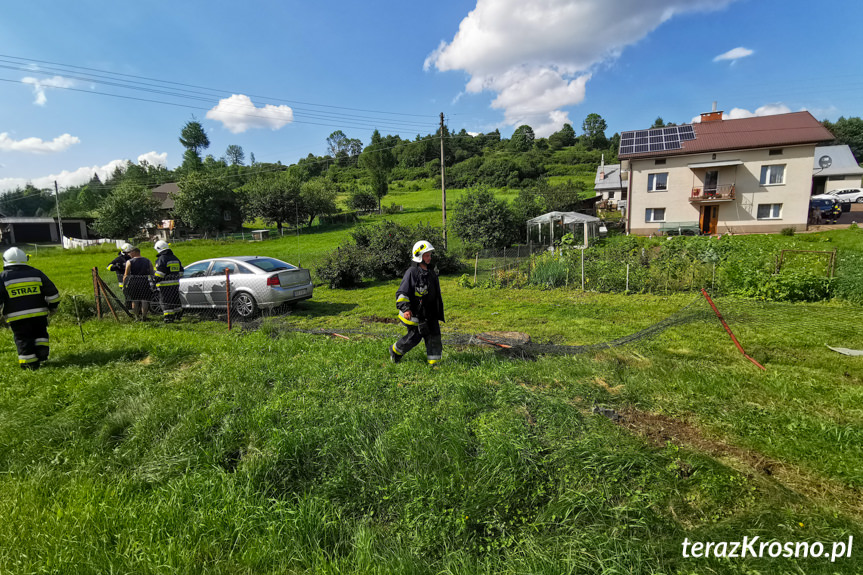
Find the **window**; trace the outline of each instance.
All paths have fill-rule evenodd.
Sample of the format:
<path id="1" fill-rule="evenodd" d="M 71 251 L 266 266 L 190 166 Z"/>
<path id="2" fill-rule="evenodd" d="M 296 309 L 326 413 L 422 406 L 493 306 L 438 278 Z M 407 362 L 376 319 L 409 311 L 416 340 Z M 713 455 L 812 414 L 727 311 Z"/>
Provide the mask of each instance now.
<path id="1" fill-rule="evenodd" d="M 757 219 L 761 220 L 766 219 L 780 219 L 782 204 L 778 203 L 774 204 L 759 204 L 757 208 Z"/>
<path id="2" fill-rule="evenodd" d="M 210 265 L 210 260 L 205 262 L 197 263 L 189 266 L 185 268 L 183 275 L 184 278 L 188 278 L 199 277 L 206 275 L 206 271 Z"/>
<path id="3" fill-rule="evenodd" d="M 648 192 L 661 191 L 666 191 L 667 187 L 668 173 L 656 173 L 648 175 Z"/>
<path id="4" fill-rule="evenodd" d="M 645 212 L 645 222 L 665 222 L 665 208 L 647 208 Z"/>
<path id="5" fill-rule="evenodd" d="M 215 262 L 210 272 L 211 276 L 225 276 L 225 269 L 229 270 L 231 274 L 237 273 L 237 266 L 234 262 L 223 261 L 219 261 Z"/>
<path id="6" fill-rule="evenodd" d="M 766 165 L 761 167 L 760 183 L 762 186 L 769 185 L 784 184 L 784 173 L 785 165 Z"/>
<path id="7" fill-rule="evenodd" d="M 608 192 L 608 199 L 614 199 L 615 193 L 613 190 Z"/>
<path id="8" fill-rule="evenodd" d="M 266 272 L 297 269 L 296 267 L 277 259 L 264 257 L 260 257 L 246 262 L 248 264 Z"/>
<path id="9" fill-rule="evenodd" d="M 780 149 L 770 149 L 769 151 L 769 155 L 771 156 L 775 156 L 782 155 L 783 153 L 783 149 L 779 148 Z"/>
<path id="10" fill-rule="evenodd" d="M 843 181 L 847 178 L 843 175 L 834 175 L 832 176 L 828 176 L 827 179 L 829 181 Z"/>
<path id="11" fill-rule="evenodd" d="M 656 159 L 655 161 L 655 165 L 665 165 L 666 163 L 666 159 L 662 158 L 664 159 Z"/>

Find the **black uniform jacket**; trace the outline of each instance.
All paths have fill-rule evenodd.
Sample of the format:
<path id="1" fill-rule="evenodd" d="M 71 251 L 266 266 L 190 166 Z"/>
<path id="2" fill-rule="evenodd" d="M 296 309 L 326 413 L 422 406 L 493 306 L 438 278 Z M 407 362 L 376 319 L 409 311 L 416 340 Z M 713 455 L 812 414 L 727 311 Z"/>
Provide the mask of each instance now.
<path id="1" fill-rule="evenodd" d="M 123 278 L 125 271 L 126 262 L 132 258 L 126 254 L 121 252 L 118 256 L 111 261 L 107 268 L 110 271 L 115 272 L 120 287 L 122 288 Z"/>
<path id="2" fill-rule="evenodd" d="M 0 302 L 5 320 L 10 323 L 16 321 L 30 318 L 46 316 L 58 306 L 60 297 L 57 288 L 43 272 L 26 264 L 20 265 L 7 265 L 0 274 L 0 283 L 2 283 L 2 292 L 0 292 Z"/>
<path id="3" fill-rule="evenodd" d="M 424 270 L 416 263 L 406 271 L 396 295 L 396 306 L 399 311 L 399 319 L 406 325 L 418 325 L 421 321 L 432 320 L 444 321 L 444 309 L 438 275 L 432 270 Z M 410 310 L 412 316 L 409 320 L 404 317 L 404 312 Z"/>
<path id="4" fill-rule="evenodd" d="M 179 286 L 179 280 L 182 276 L 184 269 L 178 258 L 173 254 L 172 250 L 168 249 L 161 252 L 156 259 L 155 267 L 156 287 Z"/>

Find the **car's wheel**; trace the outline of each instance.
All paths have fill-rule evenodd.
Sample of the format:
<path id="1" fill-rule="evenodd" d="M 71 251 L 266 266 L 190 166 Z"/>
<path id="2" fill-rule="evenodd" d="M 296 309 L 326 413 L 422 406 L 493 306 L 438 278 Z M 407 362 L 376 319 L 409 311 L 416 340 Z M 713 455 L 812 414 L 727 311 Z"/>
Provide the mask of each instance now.
<path id="1" fill-rule="evenodd" d="M 160 295 L 158 291 L 154 291 L 150 301 L 149 309 L 150 313 L 152 313 L 161 316 L 163 311 L 162 309 Z"/>
<path id="2" fill-rule="evenodd" d="M 256 315 L 258 308 L 256 301 L 253 296 L 244 292 L 242 292 L 235 295 L 232 300 L 232 312 L 242 320 L 247 320 L 252 318 Z"/>
<path id="3" fill-rule="evenodd" d="M 856 200 L 856 203 L 863 203 L 863 196 L 859 196 Z"/>

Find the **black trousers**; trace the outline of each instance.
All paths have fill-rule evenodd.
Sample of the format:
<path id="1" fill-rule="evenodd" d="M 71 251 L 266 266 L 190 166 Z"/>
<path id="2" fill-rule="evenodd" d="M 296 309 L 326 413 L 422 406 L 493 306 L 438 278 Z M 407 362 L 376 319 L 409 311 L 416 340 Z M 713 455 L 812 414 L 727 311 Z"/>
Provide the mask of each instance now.
<path id="1" fill-rule="evenodd" d="M 9 322 L 14 338 L 18 353 L 19 366 L 23 369 L 38 369 L 41 362 L 46 361 L 49 355 L 48 319 L 44 317 L 30 318 Z"/>
<path id="2" fill-rule="evenodd" d="M 167 323 L 175 319 L 179 319 L 182 310 L 179 293 L 179 286 L 174 285 L 172 286 L 159 286 L 158 290 L 164 319 Z"/>
<path id="3" fill-rule="evenodd" d="M 419 344 L 421 340 L 425 340 L 427 359 L 430 364 L 434 364 L 441 360 L 442 356 L 442 344 L 440 326 L 438 321 L 430 319 L 427 323 L 429 329 L 427 335 L 421 335 L 418 326 L 407 326 L 407 334 L 401 338 L 394 344 L 392 348 L 395 353 L 401 356 L 405 354 Z"/>

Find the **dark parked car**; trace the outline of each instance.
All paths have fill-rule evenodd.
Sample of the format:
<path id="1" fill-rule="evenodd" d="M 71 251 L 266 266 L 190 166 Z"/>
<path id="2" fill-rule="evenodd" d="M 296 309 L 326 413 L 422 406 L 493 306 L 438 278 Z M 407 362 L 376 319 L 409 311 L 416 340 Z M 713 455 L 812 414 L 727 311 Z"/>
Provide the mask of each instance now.
<path id="1" fill-rule="evenodd" d="M 819 195 L 811 197 L 810 204 L 810 215 L 816 210 L 820 215 L 822 220 L 826 223 L 835 223 L 839 219 L 841 212 L 840 202 L 835 197 L 824 195 Z"/>

